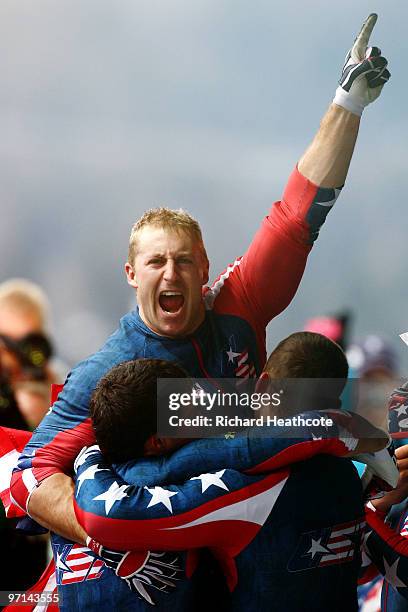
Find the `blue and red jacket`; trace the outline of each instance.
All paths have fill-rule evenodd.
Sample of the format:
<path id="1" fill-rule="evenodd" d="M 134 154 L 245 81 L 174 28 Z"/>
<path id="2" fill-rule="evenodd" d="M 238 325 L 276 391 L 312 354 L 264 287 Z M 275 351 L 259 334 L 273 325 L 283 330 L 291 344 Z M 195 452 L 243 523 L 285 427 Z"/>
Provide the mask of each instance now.
<path id="1" fill-rule="evenodd" d="M 327 214 L 336 200 L 339 190 L 319 188 L 304 177 L 295 169 L 290 178 L 281 201 L 274 204 L 244 256 L 235 260 L 203 294 L 207 314 L 201 326 L 189 337 L 173 339 L 161 337 L 150 330 L 142 321 L 137 311 L 130 312 L 121 319 L 119 328 L 99 351 L 75 367 L 69 375 L 63 389 L 49 414 L 43 420 L 24 450 L 11 481 L 11 495 L 18 505 L 25 510 L 30 493 L 43 479 L 57 472 L 71 473 L 73 462 L 80 449 L 95 442 L 89 415 L 89 400 L 100 378 L 115 365 L 127 360 L 143 357 L 160 358 L 178 362 L 194 377 L 245 377 L 259 375 L 266 360 L 265 330 L 269 321 L 287 307 L 298 288 L 311 247 Z"/>

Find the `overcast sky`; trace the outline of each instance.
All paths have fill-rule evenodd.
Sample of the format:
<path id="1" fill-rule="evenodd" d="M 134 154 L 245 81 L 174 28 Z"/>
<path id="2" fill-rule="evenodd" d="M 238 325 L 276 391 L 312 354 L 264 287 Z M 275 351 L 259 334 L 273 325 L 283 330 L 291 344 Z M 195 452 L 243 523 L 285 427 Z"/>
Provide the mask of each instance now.
<path id="1" fill-rule="evenodd" d="M 372 40 L 389 60 L 392 78 L 379 100 L 365 111 L 360 136 L 347 184 L 313 251 L 302 284 L 291 306 L 269 326 L 269 346 L 302 326 L 307 317 L 348 307 L 355 312 L 354 336 L 376 331 L 393 339 L 408 365 L 408 353 L 396 335 L 408 329 L 407 292 L 407 122 L 408 6 L 406 1 L 358 2 L 242 0 L 36 0 L 3 0 L 0 7 L 0 171 L 1 175 L 0 280 L 21 275 L 43 284 L 53 305 L 53 327 L 61 354 L 72 363 L 98 348 L 134 299 L 122 273 L 130 227 L 146 208 L 158 205 L 187 208 L 201 222 L 211 263 L 212 278 L 245 249 L 272 201 L 279 199 L 289 173 L 311 139 L 333 95 L 345 54 L 369 12 L 380 13 Z"/>

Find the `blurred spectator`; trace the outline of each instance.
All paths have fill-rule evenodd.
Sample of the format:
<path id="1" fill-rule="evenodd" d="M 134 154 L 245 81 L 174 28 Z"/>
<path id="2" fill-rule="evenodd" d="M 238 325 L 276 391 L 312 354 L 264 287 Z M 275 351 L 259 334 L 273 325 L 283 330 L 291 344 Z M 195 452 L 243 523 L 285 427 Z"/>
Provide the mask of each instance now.
<path id="1" fill-rule="evenodd" d="M 358 412 L 378 427 L 388 430 L 388 411 L 387 406 L 390 395 L 397 384 L 399 371 L 397 354 L 390 342 L 378 335 L 371 334 L 350 345 L 346 353 L 350 368 L 353 373 L 352 376 L 359 379 L 358 392 Z"/>
<path id="2" fill-rule="evenodd" d="M 351 322 L 351 313 L 348 311 L 343 311 L 333 315 L 318 316 L 308 319 L 305 324 L 303 330 L 311 332 L 318 333 L 325 336 L 340 345 L 343 350 L 346 350 Z"/>
<path id="3" fill-rule="evenodd" d="M 53 351 L 48 335 L 47 328 L 49 315 L 49 306 L 47 298 L 39 286 L 27 280 L 21 279 L 11 279 L 0 284 L 0 363 L 3 374 L 12 386 L 16 397 L 18 408 L 30 430 L 37 426 L 47 411 L 50 403 L 50 386 L 52 382 L 58 382 L 58 378 L 50 361 Z"/>
<path id="4" fill-rule="evenodd" d="M 398 376 L 398 360 L 396 352 L 389 342 L 380 336 L 372 334 L 367 336 L 361 340 L 350 345 L 346 353 L 350 367 L 356 372 L 356 376 L 360 378 L 373 380 L 394 379 Z"/>

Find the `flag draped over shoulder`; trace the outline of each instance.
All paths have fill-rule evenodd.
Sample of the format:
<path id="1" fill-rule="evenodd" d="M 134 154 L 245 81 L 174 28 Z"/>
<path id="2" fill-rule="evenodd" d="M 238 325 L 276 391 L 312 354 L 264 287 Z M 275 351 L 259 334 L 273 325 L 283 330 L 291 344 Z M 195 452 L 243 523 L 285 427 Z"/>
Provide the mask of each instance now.
<path id="1" fill-rule="evenodd" d="M 7 518 L 21 517 L 25 516 L 25 512 L 13 503 L 10 494 L 10 482 L 12 470 L 16 467 L 19 456 L 25 446 L 31 437 L 31 432 L 12 429 L 4 427 L 0 427 L 0 497 L 5 509 Z"/>

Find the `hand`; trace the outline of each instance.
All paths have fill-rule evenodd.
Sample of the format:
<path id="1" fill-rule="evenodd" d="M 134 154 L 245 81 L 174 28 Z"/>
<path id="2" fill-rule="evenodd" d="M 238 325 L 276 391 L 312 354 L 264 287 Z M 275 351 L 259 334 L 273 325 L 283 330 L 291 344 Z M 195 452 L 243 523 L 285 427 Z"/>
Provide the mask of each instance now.
<path id="1" fill-rule="evenodd" d="M 397 459 L 397 466 L 399 470 L 399 479 L 395 489 L 386 494 L 383 498 L 372 502 L 375 508 L 380 511 L 387 513 L 390 509 L 392 505 L 398 504 L 405 500 L 408 496 L 408 445 L 404 445 L 395 451 L 395 455 Z"/>
<path id="2" fill-rule="evenodd" d="M 372 31 L 377 20 L 377 14 L 371 13 L 364 23 L 350 51 L 348 52 L 333 102 L 360 117 L 364 108 L 379 96 L 384 85 L 391 76 L 387 68 L 387 60 L 382 56 L 379 47 L 368 47 L 368 42 Z"/>
<path id="3" fill-rule="evenodd" d="M 175 553 L 165 552 L 148 552 L 131 551 L 125 552 L 112 550 L 104 547 L 94 540 L 88 537 L 87 540 L 87 546 L 100 557 L 104 560 L 105 564 L 113 570 L 117 576 L 126 581 L 128 587 L 151 605 L 155 605 L 153 600 L 148 591 L 144 585 L 167 593 L 176 588 L 176 582 L 180 577 L 182 571 L 180 567 L 178 558 Z"/>

